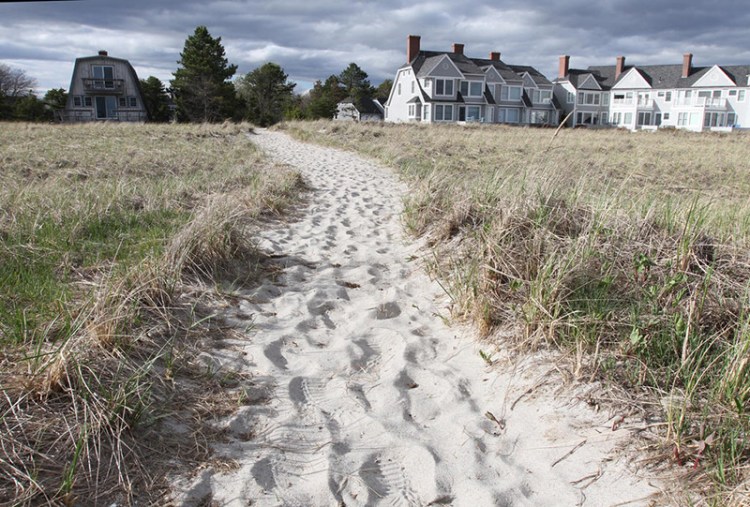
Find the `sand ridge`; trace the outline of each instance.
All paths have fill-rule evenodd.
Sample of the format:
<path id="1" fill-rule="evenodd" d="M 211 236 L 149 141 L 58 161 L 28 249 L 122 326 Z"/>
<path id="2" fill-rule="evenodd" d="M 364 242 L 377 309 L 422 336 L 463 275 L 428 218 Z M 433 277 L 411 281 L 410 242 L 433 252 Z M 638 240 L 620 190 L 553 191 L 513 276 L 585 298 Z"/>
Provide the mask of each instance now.
<path id="1" fill-rule="evenodd" d="M 549 391 L 533 388 L 545 374 L 528 361 L 508 368 L 489 367 L 479 355 L 480 346 L 469 328 L 446 325 L 448 297 L 421 269 L 420 257 L 426 253 L 423 244 L 406 239 L 399 217 L 406 188 L 388 169 L 354 154 L 295 141 L 283 133 L 260 130 L 250 137 L 273 159 L 299 169 L 312 191 L 304 216 L 289 223 L 278 223 L 261 233 L 261 246 L 284 266 L 283 275 L 247 292 L 226 315 L 227 321 L 248 328 L 245 339 L 234 343 L 235 358 L 225 350 L 214 353 L 214 360 L 227 367 L 242 368 L 262 386 L 267 403 L 243 406 L 233 415 L 216 423 L 226 430 L 227 441 L 213 444 L 216 454 L 239 464 L 231 470 L 204 469 L 193 477 L 174 478 L 175 503 L 194 506 L 209 499 L 216 505 L 305 506 L 445 505 L 470 506 L 650 505 L 658 489 L 621 459 L 611 460 L 612 449 L 630 436 L 624 424 L 613 432 L 613 419 L 567 397 L 556 400 Z"/>

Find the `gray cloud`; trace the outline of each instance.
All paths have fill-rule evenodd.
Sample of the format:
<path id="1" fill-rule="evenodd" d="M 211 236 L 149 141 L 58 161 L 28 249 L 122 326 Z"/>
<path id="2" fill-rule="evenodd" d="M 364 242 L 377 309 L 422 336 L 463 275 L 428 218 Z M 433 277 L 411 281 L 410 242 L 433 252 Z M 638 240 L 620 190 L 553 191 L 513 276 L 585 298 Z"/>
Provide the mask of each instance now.
<path id="1" fill-rule="evenodd" d="M 467 55 L 485 57 L 491 51 L 500 51 L 508 63 L 533 65 L 550 77 L 554 77 L 559 54 L 571 54 L 573 67 L 612 63 L 617 55 L 627 55 L 629 63 L 680 63 L 682 52 L 694 52 L 697 65 L 750 63 L 750 52 L 746 44 L 750 16 L 743 2 L 728 0 L 686 5 L 682 0 L 603 0 L 594 3 L 587 0 L 538 1 L 532 4 L 526 0 L 478 0 L 470 4 L 445 0 L 357 0 L 228 0 L 201 2 L 194 0 L 83 0 L 75 2 L 0 3 L 0 61 L 24 69 L 39 81 L 40 89 L 68 86 L 73 59 L 107 49 L 113 55 L 129 59 L 143 78 L 151 74 L 169 81 L 186 38 L 197 25 L 206 25 L 214 37 L 221 37 L 231 63 L 237 63 L 242 74 L 269 60 L 280 64 L 302 90 L 313 81 L 338 73 L 354 61 L 367 71 L 375 83 L 392 76 L 405 59 L 405 41 L 407 34 L 421 34 L 423 49 L 447 50 L 453 42 L 465 43 Z"/>

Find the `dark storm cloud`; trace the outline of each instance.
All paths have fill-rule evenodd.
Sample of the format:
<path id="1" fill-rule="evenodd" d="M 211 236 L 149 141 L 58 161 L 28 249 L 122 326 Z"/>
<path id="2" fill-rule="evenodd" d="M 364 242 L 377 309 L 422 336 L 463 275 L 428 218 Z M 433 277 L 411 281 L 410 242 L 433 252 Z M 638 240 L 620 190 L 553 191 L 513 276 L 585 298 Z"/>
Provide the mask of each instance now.
<path id="1" fill-rule="evenodd" d="M 232 0 L 201 2 L 194 0 L 82 0 L 75 2 L 0 3 L 0 61 L 25 70 L 39 80 L 40 88 L 67 87 L 73 60 L 106 48 L 111 54 L 129 59 L 143 78 L 150 74 L 169 80 L 185 40 L 197 25 L 206 25 L 214 36 L 221 37 L 231 62 L 238 64 L 240 73 L 246 73 L 266 61 L 278 62 L 292 78 L 304 85 L 340 72 L 351 61 L 357 62 L 375 82 L 393 76 L 395 69 L 405 61 L 405 41 L 407 34 L 421 34 L 423 49 L 448 50 L 453 42 L 465 43 L 467 55 L 485 57 L 491 51 L 500 51 L 509 63 L 532 65 L 553 78 L 559 54 L 570 54 L 573 67 L 613 63 L 617 55 L 626 55 L 629 63 L 680 63 L 682 52 L 693 51 L 696 64 L 750 63 L 750 52 L 746 43 L 750 18 L 744 3 L 732 0 L 692 5 L 683 1 L 623 0 L 574 0 L 529 2 L 525 0 L 479 0 L 472 2 L 405 0 L 364 1 L 300 0 L 286 1 Z"/>

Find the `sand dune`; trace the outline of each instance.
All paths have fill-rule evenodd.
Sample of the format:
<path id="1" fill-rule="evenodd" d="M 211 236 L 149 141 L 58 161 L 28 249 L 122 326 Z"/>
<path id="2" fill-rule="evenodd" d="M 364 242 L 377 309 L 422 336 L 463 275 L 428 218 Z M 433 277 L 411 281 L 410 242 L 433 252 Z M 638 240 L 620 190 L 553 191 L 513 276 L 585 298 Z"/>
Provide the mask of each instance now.
<path id="1" fill-rule="evenodd" d="M 365 505 L 558 506 L 650 505 L 658 488 L 620 458 L 612 459 L 612 450 L 631 437 L 624 423 L 614 432 L 612 418 L 574 400 L 581 390 L 553 396 L 553 386 L 535 387 L 548 371 L 531 359 L 504 366 L 488 366 L 470 329 L 446 324 L 448 300 L 438 284 L 430 280 L 421 269 L 422 244 L 405 239 L 399 219 L 405 188 L 389 170 L 350 153 L 295 142 L 282 133 L 261 131 L 252 138 L 274 159 L 298 168 L 313 189 L 307 209 L 291 223 L 277 223 L 261 234 L 261 246 L 284 266 L 283 275 L 249 292 L 226 315 L 227 321 L 248 329 L 245 340 L 236 340 L 232 349 L 210 352 L 214 361 L 253 375 L 258 397 L 268 402 L 245 406 L 216 425 L 226 429 L 226 441 L 214 444 L 216 455 L 235 461 L 238 467 L 205 469 L 190 477 L 175 478 L 175 501 L 190 506 L 211 499 L 216 505 L 353 506 Z"/>

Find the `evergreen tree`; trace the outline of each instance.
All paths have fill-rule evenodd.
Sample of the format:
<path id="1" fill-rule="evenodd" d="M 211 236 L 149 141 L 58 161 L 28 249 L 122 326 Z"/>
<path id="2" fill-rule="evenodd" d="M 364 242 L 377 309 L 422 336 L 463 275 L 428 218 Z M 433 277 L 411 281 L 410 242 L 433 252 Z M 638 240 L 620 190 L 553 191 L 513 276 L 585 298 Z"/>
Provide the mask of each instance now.
<path id="1" fill-rule="evenodd" d="M 236 85 L 238 95 L 245 101 L 247 109 L 247 119 L 260 126 L 267 126 L 277 123 L 283 119 L 285 109 L 292 101 L 295 83 L 286 81 L 288 77 L 279 65 L 269 62 L 238 79 Z"/>
<path id="2" fill-rule="evenodd" d="M 205 26 L 198 26 L 193 34 L 186 39 L 181 58 L 177 63 L 181 66 L 175 71 L 171 84 L 178 110 L 178 118 L 183 121 L 208 122 L 220 121 L 233 115 L 235 93 L 233 84 L 229 81 L 237 70 L 237 65 L 230 65 L 225 55 L 225 51 L 220 38 L 213 38 Z"/>
<path id="3" fill-rule="evenodd" d="M 44 96 L 43 101 L 46 105 L 54 111 L 61 110 L 65 108 L 68 95 L 64 88 L 59 88 L 57 89 L 49 89 Z"/>
<path id="4" fill-rule="evenodd" d="M 168 122 L 170 119 L 170 111 L 169 106 L 170 102 L 170 98 L 163 83 L 156 77 L 150 76 L 144 80 L 140 80 L 140 84 L 143 97 L 146 108 L 149 113 L 149 119 L 154 122 Z"/>
<path id="5" fill-rule="evenodd" d="M 366 98 L 372 98 L 374 91 L 368 79 L 368 74 L 355 63 L 350 63 L 348 67 L 339 74 L 338 79 L 341 85 L 346 92 L 346 95 L 351 97 L 355 100 Z"/>
<path id="6" fill-rule="evenodd" d="M 51 120 L 52 116 L 51 111 L 45 107 L 44 102 L 40 100 L 33 94 L 29 94 L 25 96 L 18 97 L 13 106 L 13 118 L 20 121 L 28 121 L 32 122 L 37 121 L 46 121 Z"/>
<path id="7" fill-rule="evenodd" d="M 309 119 L 319 119 L 321 118 L 332 119 L 336 113 L 337 108 L 337 104 L 347 96 L 347 92 L 341 85 L 338 76 L 331 75 L 324 83 L 316 81 L 313 88 L 310 92 L 309 99 L 306 110 L 306 117 Z"/>
<path id="8" fill-rule="evenodd" d="M 376 88 L 375 92 L 375 96 L 383 105 L 388 99 L 394 82 L 390 79 L 386 79 Z"/>

